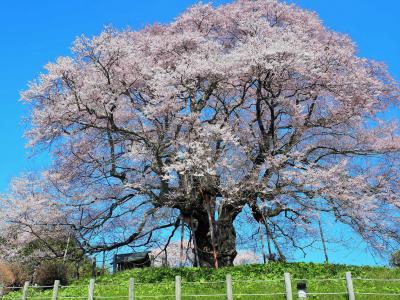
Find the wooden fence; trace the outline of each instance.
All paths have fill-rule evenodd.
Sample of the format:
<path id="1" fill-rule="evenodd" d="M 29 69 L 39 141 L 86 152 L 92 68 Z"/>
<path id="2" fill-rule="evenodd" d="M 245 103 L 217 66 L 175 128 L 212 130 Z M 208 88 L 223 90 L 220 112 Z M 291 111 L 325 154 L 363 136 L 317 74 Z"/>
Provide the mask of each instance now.
<path id="1" fill-rule="evenodd" d="M 137 300 L 143 298 L 174 299 L 177 300 L 198 298 L 205 299 L 224 299 L 228 300 L 239 299 L 277 299 L 284 299 L 288 300 L 299 299 L 328 299 L 327 296 L 338 296 L 334 299 L 350 299 L 348 300 L 363 299 L 362 295 L 374 295 L 375 299 L 386 299 L 387 294 L 393 299 L 400 299 L 400 293 L 381 293 L 377 292 L 373 293 L 369 293 L 355 292 L 353 286 L 353 280 L 350 272 L 345 272 L 345 278 L 323 279 L 292 279 L 290 273 L 285 273 L 282 279 L 251 281 L 241 280 L 233 281 L 231 275 L 226 275 L 226 281 L 220 281 L 222 289 L 213 289 L 212 282 L 182 282 L 181 277 L 176 275 L 174 286 L 171 286 L 170 293 L 161 295 L 140 295 L 140 293 L 136 293 L 136 288 L 141 284 L 149 284 L 137 282 L 131 277 L 125 286 L 119 285 L 126 290 L 123 295 L 115 296 L 110 296 L 102 295 L 100 289 L 105 286 L 112 287 L 113 285 L 104 283 L 97 285 L 95 279 L 91 279 L 85 289 L 87 288 L 87 295 L 71 296 L 60 296 L 59 293 L 61 288 L 72 288 L 75 286 L 68 286 L 62 287 L 57 279 L 52 286 L 42 287 L 33 285 L 26 281 L 23 287 L 13 288 L 14 293 L 6 292 L 6 288 L 0 287 L 0 299 L 14 299 L 18 300 L 39 299 L 49 299 L 53 300 L 66 299 L 85 299 L 89 300 L 102 299 L 120 299 Z M 345 290 L 341 291 L 323 292 L 307 292 L 306 288 L 302 289 L 306 280 L 326 281 L 319 284 L 329 284 L 329 281 L 341 280 L 345 286 Z M 260 282 L 278 282 L 283 288 L 279 291 L 272 292 L 265 288 L 254 292 L 246 292 L 234 291 L 233 283 L 240 286 L 245 282 L 251 283 Z M 199 283 L 208 284 L 208 291 L 213 292 L 208 294 L 194 293 L 183 293 L 182 284 L 189 286 Z M 40 294 L 30 294 L 29 289 L 36 289 L 40 291 L 47 288 L 47 296 Z M 400 284 L 400 279 L 389 279 L 386 281 L 391 281 Z M 375 280 L 373 279 L 367 279 L 357 278 L 354 280 Z M 292 284 L 297 282 L 296 287 Z"/>

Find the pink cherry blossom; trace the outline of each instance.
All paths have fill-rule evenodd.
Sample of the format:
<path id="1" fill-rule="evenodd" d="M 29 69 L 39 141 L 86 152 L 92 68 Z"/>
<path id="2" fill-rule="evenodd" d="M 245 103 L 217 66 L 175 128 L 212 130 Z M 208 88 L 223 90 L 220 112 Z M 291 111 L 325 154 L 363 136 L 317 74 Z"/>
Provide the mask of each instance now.
<path id="1" fill-rule="evenodd" d="M 375 247 L 387 247 L 399 242 L 399 160 L 400 140 L 398 124 L 379 118 L 381 112 L 399 104 L 399 85 L 390 77 L 384 65 L 358 56 L 356 47 L 349 37 L 326 29 L 316 14 L 275 0 L 240 0 L 216 8 L 208 4 L 194 5 L 170 24 L 150 26 L 138 31 L 107 29 L 94 38 L 80 37 L 75 41 L 72 54 L 46 66 L 46 71 L 22 93 L 22 99 L 32 107 L 28 137 L 34 150 L 50 149 L 53 164 L 42 178 L 42 185 L 52 193 L 44 199 L 16 198 L 15 215 L 28 209 L 42 218 L 36 208 L 60 205 L 61 213 L 88 251 L 95 252 L 115 249 L 127 245 L 139 248 L 165 239 L 165 230 L 178 227 L 182 215 L 197 244 L 199 263 L 205 266 L 215 265 L 215 253 L 220 266 L 232 264 L 236 254 L 234 221 L 245 207 L 250 207 L 256 220 L 264 222 L 281 243 L 293 240 L 295 231 L 303 231 L 306 239 L 313 235 L 319 211 L 331 214 L 340 222 L 347 224 Z M 58 223 L 58 214 L 46 214 L 51 222 Z"/>

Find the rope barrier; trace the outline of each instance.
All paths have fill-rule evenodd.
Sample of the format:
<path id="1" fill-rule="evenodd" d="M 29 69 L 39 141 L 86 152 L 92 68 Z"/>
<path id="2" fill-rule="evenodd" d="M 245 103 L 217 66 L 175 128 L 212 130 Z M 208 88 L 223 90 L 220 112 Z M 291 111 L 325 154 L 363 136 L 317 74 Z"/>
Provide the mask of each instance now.
<path id="1" fill-rule="evenodd" d="M 355 294 L 364 295 L 373 295 L 388 296 L 400 296 L 400 293 L 380 293 L 364 292 L 355 292 Z"/>
<path id="2" fill-rule="evenodd" d="M 345 281 L 345 278 L 295 278 L 292 280 L 297 281 Z"/>
<path id="3" fill-rule="evenodd" d="M 271 282 L 283 282 L 283 280 L 281 279 L 273 279 L 269 280 L 267 279 L 265 280 L 234 280 L 233 283 L 244 283 L 242 282 L 249 283 L 254 283 L 252 282 L 256 283 Z"/>
<path id="4" fill-rule="evenodd" d="M 379 279 L 367 278 L 353 278 L 353 280 L 369 281 L 373 281 L 388 282 L 396 282 L 400 281 L 400 279 L 385 279 L 377 278 Z"/>
<path id="5" fill-rule="evenodd" d="M 183 294 L 182 297 L 226 297 L 226 294 Z"/>
<path id="6" fill-rule="evenodd" d="M 135 298 L 158 298 L 171 297 L 175 298 L 175 295 L 135 295 Z"/>
<path id="7" fill-rule="evenodd" d="M 285 293 L 254 293 L 250 294 L 244 293 L 235 293 L 235 296 L 268 296 L 281 295 L 285 295 Z"/>

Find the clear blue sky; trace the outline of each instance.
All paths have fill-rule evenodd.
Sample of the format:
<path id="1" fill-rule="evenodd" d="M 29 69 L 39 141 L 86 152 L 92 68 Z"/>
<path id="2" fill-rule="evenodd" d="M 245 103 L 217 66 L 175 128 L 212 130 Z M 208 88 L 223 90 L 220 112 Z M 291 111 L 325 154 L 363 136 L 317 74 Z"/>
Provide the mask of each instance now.
<path id="1" fill-rule="evenodd" d="M 189 6 L 198 1 L 192 0 L 79 0 L 58 1 L 50 0 L 39 0 L 35 1 L 25 0 L 2 0 L 0 4 L 0 138 L 0 192 L 6 189 L 10 179 L 22 172 L 42 167 L 47 162 L 46 155 L 29 159 L 29 152 L 25 147 L 23 117 L 27 115 L 27 109 L 19 101 L 19 92 L 25 88 L 28 81 L 37 77 L 47 62 L 55 60 L 58 55 L 69 55 L 69 47 L 76 36 L 82 34 L 91 36 L 99 33 L 105 25 L 112 25 L 118 28 L 132 27 L 136 29 L 155 22 L 168 22 Z M 359 47 L 359 55 L 385 62 L 388 66 L 391 74 L 400 81 L 400 0 L 337 0 L 333 1 L 315 0 L 294 0 L 288 1 L 317 12 L 328 28 L 349 34 Z M 333 260 L 345 263 L 367 264 L 384 263 L 383 259 L 376 261 L 368 254 L 359 249 L 355 244 L 353 249 L 339 249 L 332 254 Z M 310 255 L 309 260 L 321 261 L 321 252 Z M 214 0 L 214 4 L 230 2 L 226 0 Z M 400 118 L 398 112 L 391 112 L 392 117 Z"/>

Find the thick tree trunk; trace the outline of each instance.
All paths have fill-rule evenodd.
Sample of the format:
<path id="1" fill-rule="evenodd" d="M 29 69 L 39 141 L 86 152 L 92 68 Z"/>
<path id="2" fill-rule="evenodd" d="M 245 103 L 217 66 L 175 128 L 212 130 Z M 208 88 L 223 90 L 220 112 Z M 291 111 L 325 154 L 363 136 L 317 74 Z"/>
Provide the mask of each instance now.
<path id="1" fill-rule="evenodd" d="M 215 268 L 234 265 L 232 264 L 237 254 L 236 247 L 236 232 L 233 223 L 236 217 L 242 209 L 244 204 L 239 206 L 237 202 L 233 205 L 227 201 L 218 201 L 218 207 L 217 202 L 218 192 L 210 188 L 208 191 L 201 189 L 191 201 L 182 201 L 182 203 L 190 203 L 190 205 L 184 206 L 178 206 L 185 222 L 191 227 L 191 238 L 193 238 L 194 253 L 196 266 Z"/>
<path id="2" fill-rule="evenodd" d="M 236 233 L 235 229 L 233 225 L 233 220 L 226 222 L 222 222 L 219 219 L 218 235 L 219 241 L 218 246 L 219 266 L 229 266 L 233 265 L 233 262 L 237 254 L 236 247 Z"/>
<path id="3" fill-rule="evenodd" d="M 211 208 L 204 205 L 204 207 L 198 207 L 192 212 L 193 232 L 194 243 L 197 247 L 198 265 L 202 267 L 217 267 L 231 266 L 237 254 L 236 249 L 236 231 L 233 222 L 235 218 L 240 211 L 238 208 L 230 205 L 222 205 L 219 212 L 218 220 L 215 220 L 214 210 L 212 210 L 212 217 L 210 218 L 210 212 L 206 210 Z M 213 226 L 212 228 L 210 225 L 210 219 Z M 216 264 L 215 258 L 217 258 L 217 262 Z"/>
<path id="4" fill-rule="evenodd" d="M 233 262 L 237 254 L 236 249 L 236 233 L 233 222 L 237 214 L 232 208 L 221 210 L 218 220 L 212 220 L 213 224 L 215 249 L 219 267 L 229 266 L 233 265 Z M 216 263 L 215 262 L 213 248 L 213 242 L 211 233 L 211 229 L 208 216 L 206 209 L 198 209 L 193 212 L 192 216 L 194 224 L 194 237 L 196 241 L 198 257 L 199 259 L 199 265 L 203 267 L 215 267 Z"/>
<path id="5" fill-rule="evenodd" d="M 186 212 L 185 219 L 189 220 L 192 231 L 195 248 L 194 253 L 198 258 L 195 263 L 202 267 L 217 267 L 231 266 L 236 256 L 236 233 L 233 222 L 237 214 L 236 209 L 231 206 L 223 206 L 219 213 L 218 220 L 215 220 L 214 209 L 211 214 L 206 210 L 211 208 L 204 205 L 192 210 L 190 214 Z M 210 226 L 210 219 L 212 224 L 213 227 Z M 217 264 L 215 259 L 215 258 L 217 258 Z"/>

